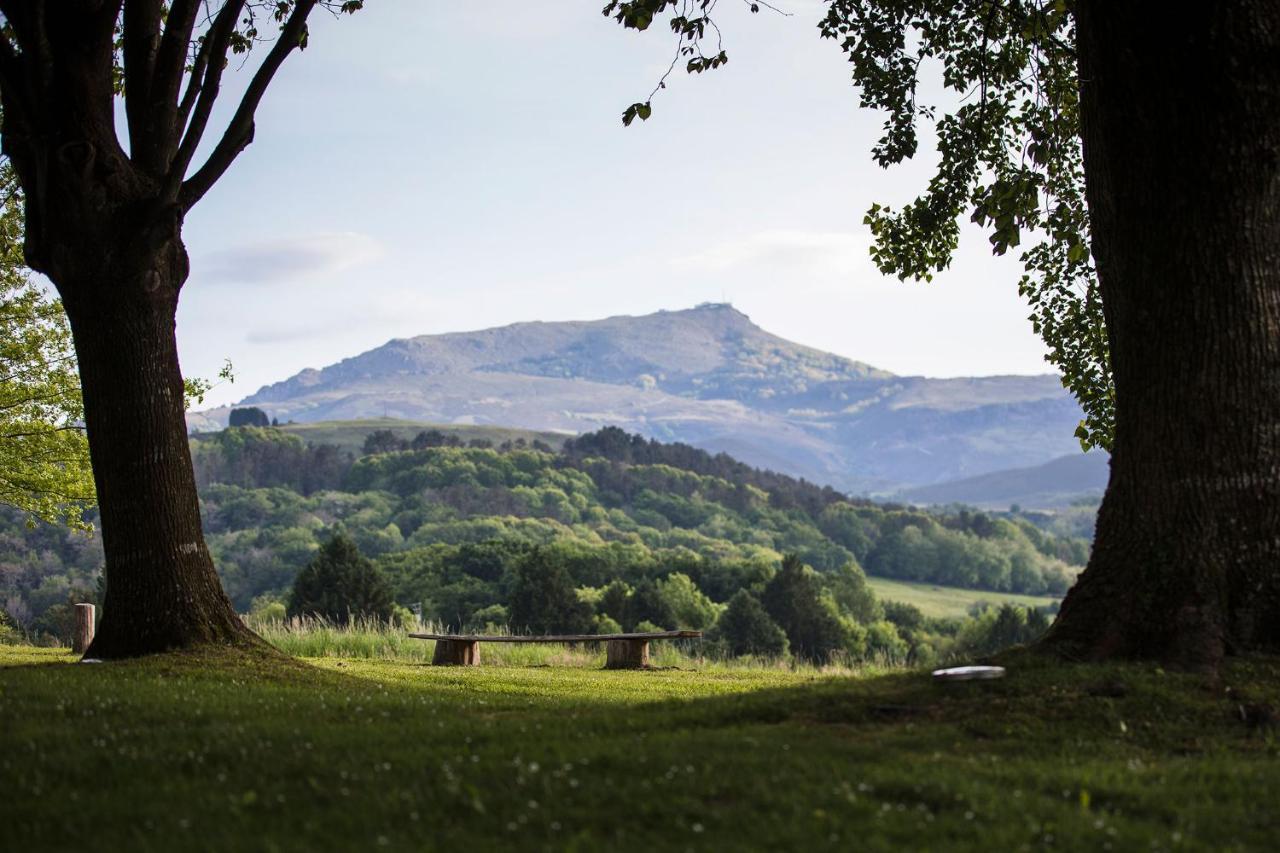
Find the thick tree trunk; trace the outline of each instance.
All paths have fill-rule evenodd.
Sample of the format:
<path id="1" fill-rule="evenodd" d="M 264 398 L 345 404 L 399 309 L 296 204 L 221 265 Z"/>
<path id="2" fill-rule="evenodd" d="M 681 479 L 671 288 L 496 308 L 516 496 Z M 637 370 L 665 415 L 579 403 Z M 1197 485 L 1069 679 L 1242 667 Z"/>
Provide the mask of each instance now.
<path id="1" fill-rule="evenodd" d="M 1145 657 L 1212 670 L 1227 653 L 1280 646 L 1280 4 L 1272 0 L 1227 0 L 1154 11 L 1149 4 L 1080 0 L 1077 11 L 1085 169 L 1096 261 L 1110 342 L 1116 392 L 1116 428 L 1110 480 L 1098 518 L 1095 545 L 1088 567 L 1069 594 L 1044 644 L 1053 649 L 1080 658 Z"/>
<path id="2" fill-rule="evenodd" d="M 185 254 L 178 243 L 147 258 L 153 265 L 135 273 L 107 267 L 103 276 L 122 280 L 58 282 L 71 323 L 80 368 L 88 436 L 101 515 L 107 582 L 102 623 L 88 653 L 97 658 L 119 658 L 211 643 L 251 643 L 255 638 L 242 624 L 221 587 L 203 538 L 184 418 L 183 386 L 175 339 L 177 296 L 185 270 Z"/>

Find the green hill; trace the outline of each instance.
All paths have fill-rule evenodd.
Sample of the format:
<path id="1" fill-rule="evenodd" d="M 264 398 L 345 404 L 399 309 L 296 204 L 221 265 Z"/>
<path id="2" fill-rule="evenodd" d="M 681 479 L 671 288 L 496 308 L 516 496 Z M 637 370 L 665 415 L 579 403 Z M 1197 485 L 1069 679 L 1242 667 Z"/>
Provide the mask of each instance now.
<path id="1" fill-rule="evenodd" d="M 531 625 L 515 603 L 532 571 L 541 583 L 557 571 L 583 605 L 536 618 L 605 625 L 709 628 L 742 591 L 769 606 L 771 620 L 828 625 L 829 634 L 805 639 L 807 654 L 822 656 L 839 647 L 858 655 L 879 647 L 896 655 L 934 654 L 950 628 L 922 621 L 933 614 L 962 615 L 973 600 L 1017 593 L 1025 603 L 1048 604 L 1063 594 L 1088 554 L 1086 542 L 1047 534 L 1025 519 L 967 511 L 931 512 L 863 500 L 684 445 L 651 441 L 611 428 L 560 442 L 558 450 L 527 433 L 418 430 L 416 425 L 370 421 L 375 430 L 360 440 L 364 421 L 281 428 L 236 428 L 192 441 L 207 541 L 225 589 L 242 612 L 286 603 L 294 578 L 323 542 L 341 531 L 388 576 L 396 602 L 446 626 Z M 0 587 L 18 621 L 52 627 L 67 614 L 68 596 L 93 594 L 102 559 L 96 541 L 45 526 L 29 531 L 15 516 L 0 516 L 0 535 L 11 543 Z M 943 611 L 931 600 L 919 612 L 880 604 L 866 580 L 865 575 L 973 590 Z M 776 580 L 787 553 L 810 569 L 790 579 Z"/>

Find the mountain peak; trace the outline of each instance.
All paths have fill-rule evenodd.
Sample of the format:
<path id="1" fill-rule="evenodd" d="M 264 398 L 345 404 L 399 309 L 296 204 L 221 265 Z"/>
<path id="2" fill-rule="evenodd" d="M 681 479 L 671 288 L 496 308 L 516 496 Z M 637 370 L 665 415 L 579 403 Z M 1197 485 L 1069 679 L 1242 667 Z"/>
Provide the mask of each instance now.
<path id="1" fill-rule="evenodd" d="M 888 484 L 913 485 L 1038 463 L 1072 451 L 1079 410 L 1054 376 L 940 380 L 896 376 L 863 363 L 789 341 L 764 330 L 728 302 L 707 302 L 688 308 L 586 321 L 527 322 L 480 330 L 397 339 L 369 351 L 264 388 L 244 400 L 283 420 L 310 421 L 388 416 L 440 424 L 482 424 L 577 432 L 615 425 L 659 439 L 681 441 L 729 453 L 755 464 L 856 490 Z M 226 410 L 207 414 L 225 422 Z"/>

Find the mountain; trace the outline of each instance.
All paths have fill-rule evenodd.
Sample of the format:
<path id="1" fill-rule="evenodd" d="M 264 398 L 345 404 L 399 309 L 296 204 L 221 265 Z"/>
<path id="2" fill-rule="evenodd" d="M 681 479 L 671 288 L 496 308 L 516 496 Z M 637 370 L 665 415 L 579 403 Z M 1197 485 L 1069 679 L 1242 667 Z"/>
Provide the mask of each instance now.
<path id="1" fill-rule="evenodd" d="M 484 330 L 401 339 L 321 369 L 310 369 L 258 391 L 240 404 L 257 406 L 283 421 L 350 420 L 381 416 L 443 424 L 486 424 L 577 434 L 611 424 L 664 441 L 681 441 L 855 493 L 883 493 L 1041 463 L 1079 449 L 1072 434 L 1081 413 L 1054 375 L 935 379 L 901 376 L 771 335 L 728 304 L 704 304 L 692 309 L 584 322 L 531 322 Z M 212 429 L 225 424 L 228 408 L 193 415 L 192 429 Z"/>
<path id="2" fill-rule="evenodd" d="M 1101 496 L 1106 486 L 1109 474 L 1109 456 L 1102 451 L 1066 455 L 1038 466 L 999 471 L 973 477 L 905 490 L 898 496 L 903 500 L 922 505 L 968 504 L 986 509 L 1005 509 L 1015 504 L 1025 509 L 1050 509 L 1066 506 L 1078 499 Z"/>

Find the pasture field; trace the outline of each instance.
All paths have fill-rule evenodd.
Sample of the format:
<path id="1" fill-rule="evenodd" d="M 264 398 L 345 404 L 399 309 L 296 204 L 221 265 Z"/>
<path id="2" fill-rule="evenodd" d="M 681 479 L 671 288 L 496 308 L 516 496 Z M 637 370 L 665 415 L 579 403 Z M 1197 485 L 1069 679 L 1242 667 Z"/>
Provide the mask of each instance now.
<path id="1" fill-rule="evenodd" d="M 985 601 L 997 606 L 1006 603 L 1022 606 L 1043 607 L 1059 602 L 1060 598 L 1049 596 L 1037 596 L 940 586 L 935 584 L 897 580 L 867 575 L 867 582 L 878 599 L 911 604 L 920 609 L 926 616 L 965 618 L 970 606 L 980 601 Z"/>
<path id="2" fill-rule="evenodd" d="M 922 671 L 867 674 L 732 668 L 605 672 L 589 664 L 436 668 L 405 660 L 329 656 L 309 660 L 238 651 L 173 654 L 126 662 L 76 665 L 67 651 L 0 646 L 0 816 L 6 849 L 199 850 L 1019 850 L 1259 850 L 1272 848 L 1280 828 L 1273 793 L 1280 789 L 1280 742 L 1265 713 L 1280 703 L 1280 658 L 1234 662 L 1220 683 L 1147 665 L 1061 666 L 1015 650 L 1002 658 L 1011 675 L 1000 682 L 936 685 Z"/>

